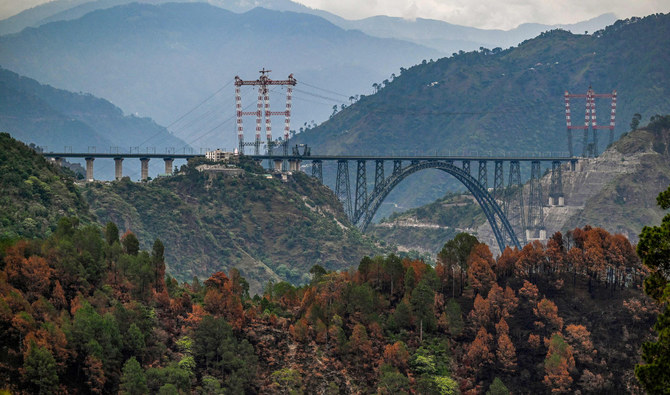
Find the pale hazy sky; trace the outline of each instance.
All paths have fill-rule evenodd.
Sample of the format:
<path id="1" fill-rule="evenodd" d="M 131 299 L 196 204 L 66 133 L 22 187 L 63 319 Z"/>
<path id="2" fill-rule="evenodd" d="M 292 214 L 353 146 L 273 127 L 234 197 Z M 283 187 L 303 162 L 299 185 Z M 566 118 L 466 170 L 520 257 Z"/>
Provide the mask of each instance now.
<path id="1" fill-rule="evenodd" d="M 377 15 L 385 15 L 403 17 L 411 19 L 418 17 L 442 20 L 455 24 L 484 28 L 510 29 L 527 22 L 547 24 L 568 24 L 583 21 L 607 13 L 613 13 L 620 18 L 627 18 L 633 16 L 644 16 L 659 12 L 665 13 L 670 12 L 670 0 L 293 0 L 310 7 L 325 10 L 348 19 L 357 19 Z M 0 20 L 4 18 L 50 0 L 0 0 Z M 247 0 L 256 3 L 262 3 L 264 0 Z"/>
<path id="2" fill-rule="evenodd" d="M 325 10 L 348 19 L 358 19 L 376 15 L 385 15 L 403 17 L 410 19 L 418 17 L 442 20 L 450 23 L 481 28 L 510 29 L 527 22 L 547 24 L 569 24 L 583 21 L 607 13 L 613 13 L 619 18 L 627 18 L 633 16 L 644 16 L 655 13 L 670 13 L 670 0 L 295 0 L 310 7 Z"/>

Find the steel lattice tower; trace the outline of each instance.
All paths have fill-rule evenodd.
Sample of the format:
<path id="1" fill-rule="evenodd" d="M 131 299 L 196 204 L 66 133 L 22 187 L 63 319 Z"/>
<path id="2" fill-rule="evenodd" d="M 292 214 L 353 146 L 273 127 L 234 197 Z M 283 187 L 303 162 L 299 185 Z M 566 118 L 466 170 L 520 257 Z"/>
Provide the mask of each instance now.
<path id="1" fill-rule="evenodd" d="M 617 93 L 615 89 L 611 94 L 596 94 L 590 86 L 586 94 L 571 94 L 566 90 L 564 94 L 568 143 L 570 156 L 574 156 L 573 149 L 573 141 L 572 130 L 584 130 L 583 140 L 582 157 L 589 155 L 594 157 L 598 155 L 598 139 L 597 130 L 604 129 L 609 129 L 609 144 L 613 143 L 615 122 Z M 611 98 L 610 121 L 609 125 L 605 125 L 601 126 L 597 124 L 595 98 Z M 584 125 L 572 125 L 570 101 L 571 98 L 586 98 L 585 117 Z M 589 144 L 588 139 L 589 130 L 592 130 L 593 141 Z"/>
<path id="2" fill-rule="evenodd" d="M 284 154 L 287 155 L 291 112 L 292 88 L 297 82 L 291 73 L 286 80 L 272 80 L 266 75 L 272 71 L 263 69 L 260 71 L 261 75 L 258 80 L 243 80 L 236 76 L 235 79 L 235 90 L 236 102 L 237 130 L 240 154 L 244 154 L 244 147 L 249 145 L 254 146 L 254 151 L 255 155 L 260 155 L 261 138 L 263 119 L 265 117 L 265 128 L 267 143 L 268 154 L 272 154 L 273 144 L 271 122 L 271 116 L 276 115 L 285 115 L 284 138 Z M 285 111 L 270 111 L 270 101 L 268 85 L 283 85 L 287 86 Z M 242 107 L 241 98 L 241 87 L 247 85 L 258 86 L 257 110 L 245 112 Z M 245 143 L 242 116 L 256 116 L 256 130 L 254 142 L 246 142 Z"/>
<path id="3" fill-rule="evenodd" d="M 538 161 L 531 161 L 531 168 L 530 189 L 528 207 L 528 215 L 526 225 L 530 235 L 527 235 L 526 239 L 537 238 L 543 239 L 546 237 L 542 237 L 542 233 L 545 229 L 544 222 L 544 202 L 542 197 L 541 172 L 541 163 Z"/>

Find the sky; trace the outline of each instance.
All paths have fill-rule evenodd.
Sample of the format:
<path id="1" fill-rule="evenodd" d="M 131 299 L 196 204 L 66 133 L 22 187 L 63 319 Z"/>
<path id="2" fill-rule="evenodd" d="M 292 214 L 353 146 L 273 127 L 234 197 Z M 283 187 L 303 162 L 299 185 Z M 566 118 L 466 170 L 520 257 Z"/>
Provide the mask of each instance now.
<path id="1" fill-rule="evenodd" d="M 411 19 L 419 17 L 442 20 L 454 24 L 490 29 L 512 29 L 523 23 L 560 24 L 570 24 L 587 20 L 608 13 L 613 13 L 619 18 L 627 18 L 633 16 L 644 16 L 658 12 L 665 13 L 670 12 L 670 0 L 293 0 L 312 8 L 325 10 L 348 19 L 358 19 L 378 15 L 396 16 Z M 50 0 L 0 0 L 0 20 L 24 10 Z M 240 2 L 249 1 L 262 4 L 263 0 L 236 0 Z"/>
<path id="2" fill-rule="evenodd" d="M 620 19 L 636 16 L 645 16 L 650 14 L 670 12 L 670 0 L 296 0 L 302 4 L 314 8 L 325 10 L 348 19 L 359 19 L 376 15 L 386 15 L 413 19 L 418 17 L 442 20 L 450 23 L 480 28 L 509 30 L 523 23 L 560 24 L 569 24 L 584 21 L 608 13 L 613 13 Z"/>

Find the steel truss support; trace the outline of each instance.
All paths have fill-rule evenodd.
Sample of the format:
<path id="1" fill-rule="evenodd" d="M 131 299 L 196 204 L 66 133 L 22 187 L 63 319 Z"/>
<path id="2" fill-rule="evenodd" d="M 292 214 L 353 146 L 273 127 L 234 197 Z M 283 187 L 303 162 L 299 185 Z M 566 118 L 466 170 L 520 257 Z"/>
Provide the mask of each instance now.
<path id="1" fill-rule="evenodd" d="M 479 162 L 478 181 L 482 186 L 484 189 L 488 189 L 487 184 L 487 178 L 488 180 L 487 171 L 487 161 L 483 160 L 480 160 Z"/>
<path id="2" fill-rule="evenodd" d="M 345 212 L 349 218 L 353 218 L 350 195 L 350 185 L 348 164 L 348 160 L 337 160 L 338 166 L 336 182 L 336 188 L 335 192 L 338 199 L 342 202 L 343 206 Z"/>
<path id="3" fill-rule="evenodd" d="M 511 161 L 510 166 L 508 186 L 506 189 L 504 207 L 504 212 L 509 220 L 519 231 L 518 233 L 523 240 L 523 244 L 527 243 L 525 232 L 526 226 L 526 219 L 524 213 L 524 207 L 523 184 L 521 180 L 520 167 L 520 161 Z"/>
<path id="4" fill-rule="evenodd" d="M 322 161 L 320 160 L 313 160 L 311 169 L 312 177 L 314 177 L 318 179 L 322 184 L 323 182 L 323 178 Z"/>
<path id="5" fill-rule="evenodd" d="M 367 193 L 366 165 L 366 160 L 358 160 L 357 163 L 356 189 L 354 205 L 354 217 L 359 217 L 364 206 L 368 196 Z"/>
<path id="6" fill-rule="evenodd" d="M 394 175 L 400 173 L 402 170 L 402 161 L 400 160 L 394 160 L 393 163 L 393 173 Z"/>
<path id="7" fill-rule="evenodd" d="M 382 160 L 376 160 L 375 163 L 375 176 L 374 191 L 376 194 L 384 181 L 384 161 Z"/>
<path id="8" fill-rule="evenodd" d="M 494 180 L 494 188 L 493 195 L 494 199 L 499 200 L 503 200 L 504 182 L 503 163 L 500 159 L 495 161 Z"/>
<path id="9" fill-rule="evenodd" d="M 557 161 L 552 161 L 551 184 L 550 191 L 549 198 L 550 196 L 549 205 L 562 205 L 565 203 L 562 201 L 564 198 L 562 180 L 562 169 L 561 162 Z"/>
<path id="10" fill-rule="evenodd" d="M 468 160 L 463 160 L 462 163 L 462 169 L 465 170 L 463 171 L 469 175 L 471 175 L 470 165 L 470 161 Z"/>
<path id="11" fill-rule="evenodd" d="M 531 161 L 531 172 L 528 217 L 527 222 L 527 229 L 530 233 L 526 238 L 538 238 L 543 239 L 547 237 L 545 233 L 543 238 L 543 232 L 546 232 L 544 222 L 544 217 L 543 212 L 544 202 L 542 197 L 541 174 L 541 163 L 538 161 Z"/>

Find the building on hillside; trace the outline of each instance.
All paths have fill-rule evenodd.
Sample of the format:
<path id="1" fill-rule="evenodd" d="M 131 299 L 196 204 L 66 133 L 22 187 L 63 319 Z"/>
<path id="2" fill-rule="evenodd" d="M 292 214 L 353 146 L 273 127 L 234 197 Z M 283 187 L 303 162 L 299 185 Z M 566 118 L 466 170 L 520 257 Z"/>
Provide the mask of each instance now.
<path id="1" fill-rule="evenodd" d="M 236 159 L 238 155 L 236 152 L 232 152 L 222 151 L 221 149 L 217 149 L 213 151 L 207 151 L 205 155 L 207 159 L 213 161 L 218 162 L 223 161 L 228 162 L 232 159 Z"/>

